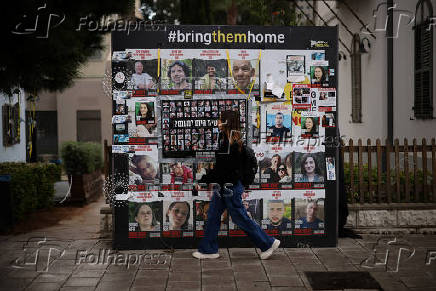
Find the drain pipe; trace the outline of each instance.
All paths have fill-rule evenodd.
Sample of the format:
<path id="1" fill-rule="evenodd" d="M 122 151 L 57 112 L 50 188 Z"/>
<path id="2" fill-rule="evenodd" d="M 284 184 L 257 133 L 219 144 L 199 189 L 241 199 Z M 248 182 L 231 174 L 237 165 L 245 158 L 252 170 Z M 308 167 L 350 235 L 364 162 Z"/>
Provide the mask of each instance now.
<path id="1" fill-rule="evenodd" d="M 391 145 L 393 145 L 394 126 L 393 121 L 394 117 L 393 106 L 394 83 L 393 74 L 394 74 L 393 67 L 393 16 L 394 18 L 393 9 L 394 5 L 392 0 L 387 0 L 387 19 L 388 19 L 386 36 L 387 38 L 387 120 L 387 138 Z"/>

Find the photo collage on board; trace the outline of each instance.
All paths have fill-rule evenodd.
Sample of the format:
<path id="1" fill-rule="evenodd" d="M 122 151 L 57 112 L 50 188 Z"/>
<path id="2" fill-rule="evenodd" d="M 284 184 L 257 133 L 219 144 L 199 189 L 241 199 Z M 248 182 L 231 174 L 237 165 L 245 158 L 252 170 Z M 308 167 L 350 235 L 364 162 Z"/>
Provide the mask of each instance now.
<path id="1" fill-rule="evenodd" d="M 125 159 L 128 181 L 128 198 L 129 224 L 129 238 L 184 237 L 203 237 L 211 196 L 210 191 L 195 191 L 193 184 L 214 170 L 214 156 L 219 147 L 220 133 L 218 122 L 221 113 L 229 110 L 238 112 L 242 139 L 254 150 L 258 166 L 254 181 L 242 195 L 242 204 L 250 218 L 270 235 L 288 236 L 293 235 L 324 235 L 324 209 L 326 185 L 337 178 L 335 157 L 326 155 L 324 141 L 327 132 L 336 126 L 336 108 L 337 104 L 335 68 L 322 49 L 290 50 L 228 49 L 131 49 L 112 52 L 113 138 L 113 153 Z M 247 236 L 225 211 L 221 218 L 219 237 Z"/>

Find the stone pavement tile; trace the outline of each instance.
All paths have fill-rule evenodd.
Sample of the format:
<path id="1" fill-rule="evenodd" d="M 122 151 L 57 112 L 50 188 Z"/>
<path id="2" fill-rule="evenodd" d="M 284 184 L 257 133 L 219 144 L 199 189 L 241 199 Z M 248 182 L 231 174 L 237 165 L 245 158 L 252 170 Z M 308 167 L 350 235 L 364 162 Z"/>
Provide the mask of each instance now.
<path id="1" fill-rule="evenodd" d="M 336 248 L 311 248 L 314 254 L 319 255 L 331 255 L 340 254 L 340 251 Z"/>
<path id="2" fill-rule="evenodd" d="M 166 290 L 169 291 L 178 291 L 193 290 L 191 291 L 197 290 L 201 290 L 201 283 L 199 282 L 168 282 L 168 284 Z"/>
<path id="3" fill-rule="evenodd" d="M 295 265 L 295 270 L 296 268 L 297 272 L 312 271 L 326 271 L 326 267 L 324 265 L 320 264 L 307 264 L 303 265 Z"/>
<path id="4" fill-rule="evenodd" d="M 324 264 L 328 271 L 358 271 L 358 268 L 356 267 L 352 264 Z"/>
<path id="5" fill-rule="evenodd" d="M 234 272 L 232 268 L 229 267 L 227 268 L 212 270 L 204 270 L 202 271 L 202 275 L 203 277 L 218 276 L 233 276 Z"/>
<path id="6" fill-rule="evenodd" d="M 7 280 L 1 280 L 0 283 L 0 290 L 9 290 L 7 291 L 14 290 L 19 290 L 23 289 L 32 282 L 32 279 L 28 278 L 11 278 Z"/>
<path id="7" fill-rule="evenodd" d="M 436 279 L 432 278 L 428 276 L 423 276 L 419 274 L 415 273 L 412 273 L 408 275 L 410 276 L 405 277 L 401 276 L 400 279 L 408 288 L 423 288 L 432 287 L 436 286 Z"/>
<path id="8" fill-rule="evenodd" d="M 161 287 L 155 286 L 139 286 L 140 285 L 133 287 L 133 285 L 130 289 L 130 291 L 164 291 L 166 290 L 166 286 L 159 286 Z M 117 291 L 123 291 L 121 290 L 114 290 Z M 106 290 L 101 290 L 104 291 Z"/>
<path id="9" fill-rule="evenodd" d="M 270 291 L 271 289 L 270 283 L 268 282 L 237 282 L 237 286 L 238 290 L 260 291 Z"/>
<path id="10" fill-rule="evenodd" d="M 231 258 L 246 257 L 258 257 L 258 255 L 255 249 L 253 248 L 229 248 L 228 250 Z"/>
<path id="11" fill-rule="evenodd" d="M 297 287 L 294 286 L 290 287 L 272 287 L 272 291 L 306 291 L 309 290 L 304 287 Z"/>
<path id="12" fill-rule="evenodd" d="M 33 282 L 30 286 L 26 288 L 26 291 L 52 291 L 59 290 L 62 284 L 61 283 L 57 283 L 39 282 Z"/>
<path id="13" fill-rule="evenodd" d="M 297 265 L 306 264 L 321 264 L 321 262 L 317 257 L 311 258 L 313 257 L 305 257 L 301 258 L 295 257 L 297 258 L 290 257 L 290 261 L 294 264 L 299 264 Z"/>
<path id="14" fill-rule="evenodd" d="M 201 279 L 201 273 L 199 272 L 170 272 L 169 275 L 168 280 L 171 281 L 175 282 L 176 281 L 181 281 L 185 282 L 194 281 L 194 282 L 202 280 Z"/>
<path id="15" fill-rule="evenodd" d="M 156 278 L 142 277 L 140 278 L 135 278 L 132 286 L 166 286 L 167 282 L 167 278 Z"/>
<path id="16" fill-rule="evenodd" d="M 62 291 L 94 291 L 95 287 L 89 287 L 69 286 L 65 286 L 67 287 L 63 287 L 59 290 Z"/>
<path id="17" fill-rule="evenodd" d="M 273 266 L 287 268 L 288 268 L 293 265 L 287 257 L 279 260 L 271 260 L 273 259 L 263 260 L 261 261 L 262 265 L 266 267 Z"/>
<path id="18" fill-rule="evenodd" d="M 8 273 L 7 274 L 6 278 L 27 278 L 32 279 L 38 276 L 40 273 L 37 272 L 33 270 L 29 270 L 15 269 L 17 270 L 13 270 Z"/>
<path id="19" fill-rule="evenodd" d="M 282 266 L 266 265 L 265 268 L 266 273 L 269 275 L 283 275 L 296 274 L 297 272 L 294 268 L 294 267 L 290 265 L 288 266 Z"/>
<path id="20" fill-rule="evenodd" d="M 112 264 L 110 265 L 109 265 L 106 271 L 108 273 L 120 273 L 118 272 L 125 273 L 134 273 L 138 270 L 138 266 L 136 265 L 131 266 L 131 264 L 128 268 L 127 265 L 121 264 L 123 265 Z"/>
<path id="21" fill-rule="evenodd" d="M 233 286 L 235 282 L 235 279 L 233 275 L 231 276 L 218 276 L 202 277 L 201 284 L 202 282 L 202 286 Z"/>
<path id="22" fill-rule="evenodd" d="M 61 283 L 65 281 L 70 275 L 71 274 L 61 274 L 45 273 L 41 273 L 34 281 L 34 282 L 43 283 Z"/>
<path id="23" fill-rule="evenodd" d="M 95 287 L 98 283 L 100 280 L 100 278 L 75 278 L 71 277 L 66 281 L 64 285 L 65 287 L 69 286 L 80 287 Z"/>
<path id="24" fill-rule="evenodd" d="M 357 251 L 355 252 L 350 252 L 344 253 L 344 254 L 348 261 L 352 263 L 353 264 L 359 264 L 363 262 L 364 260 L 368 259 L 371 255 L 369 252 L 367 253 Z"/>
<path id="25" fill-rule="evenodd" d="M 231 263 L 230 260 L 226 259 L 228 260 L 219 260 L 221 261 L 215 260 L 201 260 L 201 268 L 202 270 L 219 269 L 227 268 L 231 267 Z"/>
<path id="26" fill-rule="evenodd" d="M 233 265 L 232 268 L 234 272 L 250 272 L 254 274 L 265 273 L 264 267 L 261 265 Z"/>
<path id="27" fill-rule="evenodd" d="M 204 286 L 202 287 L 202 291 L 237 291 L 237 289 L 235 285 L 233 286 Z"/>
<path id="28" fill-rule="evenodd" d="M 136 274 L 136 275 L 135 279 L 144 278 L 164 279 L 167 279 L 169 275 L 169 271 L 167 270 L 138 270 L 138 271 Z"/>
<path id="29" fill-rule="evenodd" d="M 251 282 L 252 281 L 268 281 L 268 278 L 265 272 L 252 272 L 246 271 L 248 272 L 235 272 L 234 275 L 236 280 L 243 281 Z"/>
<path id="30" fill-rule="evenodd" d="M 103 276 L 103 274 L 107 271 L 103 269 L 104 270 L 75 270 L 72 275 L 72 277 L 81 277 L 85 278 L 90 277 L 99 277 Z"/>
<path id="31" fill-rule="evenodd" d="M 436 287 L 430 287 L 428 288 L 409 288 L 409 290 L 414 291 L 435 291 L 436 289 Z"/>
<path id="32" fill-rule="evenodd" d="M 269 279 L 272 287 L 276 287 L 285 286 L 283 287 L 289 286 L 293 286 L 304 287 L 304 284 L 300 277 L 301 276 L 295 275 L 293 276 L 269 276 Z"/>
<path id="33" fill-rule="evenodd" d="M 131 272 L 123 273 L 120 272 L 116 273 L 106 273 L 101 277 L 101 281 L 103 282 L 118 281 L 124 282 L 125 281 L 131 281 L 134 279 L 135 275 L 135 273 Z"/>
<path id="34" fill-rule="evenodd" d="M 110 266 L 107 264 L 81 264 L 77 266 L 77 269 L 73 270 L 78 272 L 83 271 L 92 271 L 101 270 L 105 270 Z"/>
<path id="35" fill-rule="evenodd" d="M 131 281 L 106 281 L 104 282 L 99 282 L 99 284 L 97 286 L 96 290 L 106 291 L 107 290 L 112 290 L 116 291 L 127 290 L 129 289 L 131 285 Z"/>
<path id="36" fill-rule="evenodd" d="M 53 273 L 68 274 L 72 273 L 75 269 L 79 268 L 80 266 L 75 264 L 74 261 L 70 260 L 55 260 L 48 268 L 49 272 Z"/>
<path id="37" fill-rule="evenodd" d="M 192 253 L 196 251 L 196 249 L 185 249 L 181 250 L 175 250 L 173 254 L 173 258 L 192 258 Z"/>
<path id="38" fill-rule="evenodd" d="M 246 258 L 248 257 L 244 257 L 242 258 L 231 258 L 231 262 L 232 266 L 235 265 L 260 265 L 261 263 L 259 259 L 254 257 Z"/>
<path id="39" fill-rule="evenodd" d="M 384 291 L 405 291 L 410 290 L 410 289 L 406 287 L 403 283 L 393 282 L 389 282 L 383 281 L 378 283 L 380 284 L 380 285 Z"/>
<path id="40" fill-rule="evenodd" d="M 292 253 L 301 255 L 308 254 L 313 254 L 313 252 L 312 248 L 282 248 L 288 253 Z"/>
<path id="41" fill-rule="evenodd" d="M 170 269 L 173 271 L 186 271 L 200 269 L 201 265 L 200 264 L 200 260 L 199 260 L 195 258 L 184 258 L 176 259 L 174 258 L 171 262 Z"/>

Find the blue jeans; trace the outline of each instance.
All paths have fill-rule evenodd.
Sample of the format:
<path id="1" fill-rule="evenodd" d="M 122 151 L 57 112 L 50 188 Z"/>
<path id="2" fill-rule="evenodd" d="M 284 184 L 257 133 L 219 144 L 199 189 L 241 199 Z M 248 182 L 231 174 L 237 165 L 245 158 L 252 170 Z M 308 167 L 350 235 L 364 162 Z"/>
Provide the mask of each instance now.
<path id="1" fill-rule="evenodd" d="M 248 216 L 246 210 L 243 206 L 241 196 L 244 190 L 243 184 L 239 181 L 237 185 L 227 189 L 221 189 L 221 194 L 215 190 L 209 206 L 208 214 L 208 218 L 205 229 L 204 236 L 199 245 L 198 251 L 204 254 L 214 254 L 218 252 L 217 234 L 220 228 L 221 216 L 225 209 L 227 208 L 233 222 L 239 226 L 244 232 L 246 232 L 255 245 L 262 251 L 265 251 L 271 247 L 275 239 L 269 236 L 252 220 Z"/>

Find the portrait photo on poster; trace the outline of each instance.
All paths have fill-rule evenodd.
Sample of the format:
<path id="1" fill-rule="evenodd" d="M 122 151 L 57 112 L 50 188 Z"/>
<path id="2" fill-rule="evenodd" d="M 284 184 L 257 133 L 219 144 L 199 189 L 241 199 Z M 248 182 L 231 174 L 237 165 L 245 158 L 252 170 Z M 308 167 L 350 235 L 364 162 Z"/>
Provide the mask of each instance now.
<path id="1" fill-rule="evenodd" d="M 260 184 L 282 184 L 281 187 L 292 188 L 292 183 L 293 179 L 292 173 L 293 171 L 292 166 L 293 156 L 293 152 L 291 151 L 288 152 L 284 150 L 283 152 L 277 152 L 267 151 L 263 152 L 262 159 L 258 158 Z M 268 188 L 273 185 L 268 185 L 267 189 Z"/>
<path id="2" fill-rule="evenodd" d="M 322 126 L 323 127 L 329 127 L 333 128 L 336 127 L 336 123 L 335 112 L 325 112 L 325 113 L 322 117 L 322 122 L 321 120 Z"/>
<path id="3" fill-rule="evenodd" d="M 286 58 L 287 70 L 287 74 L 288 76 L 297 75 L 304 75 L 305 73 L 305 56 L 303 55 L 288 55 Z"/>
<path id="4" fill-rule="evenodd" d="M 129 232 L 160 232 L 162 229 L 162 201 L 144 202 L 136 202 L 128 201 L 129 223 Z"/>
<path id="5" fill-rule="evenodd" d="M 313 61 L 310 67 L 310 70 L 311 84 L 316 86 L 317 87 L 329 87 L 329 83 L 330 73 L 328 63 L 328 61 Z"/>
<path id="6" fill-rule="evenodd" d="M 263 198 L 256 198 L 256 194 L 255 191 L 245 191 L 242 195 L 242 204 L 249 218 L 254 221 L 257 225 L 261 226 L 263 218 Z M 229 236 L 246 236 L 246 233 L 236 224 L 232 220 L 231 215 L 229 218 Z"/>
<path id="7" fill-rule="evenodd" d="M 262 227 L 268 234 L 288 235 L 292 234 L 293 225 L 292 220 L 292 200 L 290 195 L 285 195 L 284 191 L 277 190 L 275 191 L 270 191 L 264 194 L 264 207 L 262 225 Z"/>
<path id="8" fill-rule="evenodd" d="M 157 139 L 157 125 L 156 102 L 156 97 L 135 97 L 127 100 L 129 120 L 132 120 L 132 122 L 128 122 L 128 130 L 130 138 L 138 143 L 150 143 L 156 144 L 157 142 L 153 139 Z M 151 142 L 150 140 L 151 139 L 155 141 Z"/>
<path id="9" fill-rule="evenodd" d="M 259 63 L 259 50 L 229 50 L 230 64 L 228 75 L 228 89 L 227 94 L 245 94 L 252 93 L 254 96 L 259 94 L 259 70 L 260 72 Z"/>
<path id="10" fill-rule="evenodd" d="M 293 84 L 292 95 L 292 105 L 293 109 L 310 109 L 311 105 L 311 92 L 310 85 L 302 84 Z"/>
<path id="11" fill-rule="evenodd" d="M 290 105 L 282 102 L 276 102 L 274 103 L 270 103 L 265 106 L 265 123 L 266 141 L 267 143 L 288 142 L 292 139 L 292 109 Z"/>
<path id="12" fill-rule="evenodd" d="M 324 234 L 324 198 L 317 198 L 295 198 L 295 233 L 318 234 Z M 303 231 L 297 231 L 301 229 Z"/>
<path id="13" fill-rule="evenodd" d="M 192 54 L 192 50 L 161 50 L 161 65 L 160 88 L 161 89 L 160 94 L 163 95 L 169 95 L 180 94 L 184 90 L 192 90 L 193 86 L 192 83 L 192 57 L 190 57 Z"/>
<path id="14" fill-rule="evenodd" d="M 158 157 L 158 150 L 157 145 L 137 145 L 135 146 L 131 146 L 132 150 L 129 154 L 129 187 L 133 185 L 132 189 L 139 188 L 134 186 L 152 184 L 158 184 L 160 181 L 160 175 Z"/>
<path id="15" fill-rule="evenodd" d="M 194 94 L 210 94 L 216 91 L 225 91 L 227 88 L 227 77 L 228 71 L 227 60 L 224 59 L 212 60 L 194 59 L 192 62 L 193 69 L 194 89 Z"/>
<path id="16" fill-rule="evenodd" d="M 158 63 L 157 59 L 153 60 L 131 60 L 127 63 L 129 71 L 133 72 L 130 77 L 127 89 L 132 90 L 146 90 L 151 92 L 155 92 L 158 86 L 157 81 L 157 75 Z"/>
<path id="17" fill-rule="evenodd" d="M 188 200 L 179 200 L 175 201 L 163 201 L 164 216 L 165 214 L 164 220 L 163 231 L 193 231 L 193 219 L 191 211 L 192 207 L 192 201 Z"/>
<path id="18" fill-rule="evenodd" d="M 208 220 L 208 213 L 210 205 L 210 201 L 207 197 L 202 199 L 194 199 L 195 227 L 195 233 L 196 237 L 203 237 L 206 224 Z M 218 231 L 218 236 L 227 236 L 228 232 L 229 215 L 228 215 L 227 209 L 221 214 L 219 233 Z"/>
<path id="19" fill-rule="evenodd" d="M 323 183 L 325 174 L 325 156 L 324 152 L 314 152 L 310 153 L 298 152 L 294 152 L 294 181 L 297 183 L 302 183 L 301 187 L 306 183 Z M 308 185 L 309 189 L 312 186 Z"/>
<path id="20" fill-rule="evenodd" d="M 162 175 L 162 184 L 191 184 L 194 182 L 193 167 L 193 163 L 177 162 L 172 163 L 162 163 L 160 164 Z"/>
<path id="21" fill-rule="evenodd" d="M 336 180 L 335 162 L 335 158 L 333 157 L 326 157 L 326 166 L 327 176 L 327 180 L 333 181 Z"/>

